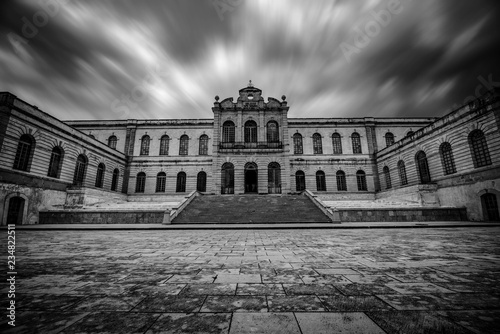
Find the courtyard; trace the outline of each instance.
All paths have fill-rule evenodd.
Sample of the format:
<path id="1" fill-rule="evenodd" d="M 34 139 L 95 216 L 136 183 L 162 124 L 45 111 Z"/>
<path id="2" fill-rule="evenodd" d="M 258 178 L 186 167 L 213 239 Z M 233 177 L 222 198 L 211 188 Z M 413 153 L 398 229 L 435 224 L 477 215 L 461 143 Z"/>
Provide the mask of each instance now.
<path id="1" fill-rule="evenodd" d="M 8 324 L 9 318 L 3 315 L 0 324 L 1 333 L 291 333 L 314 334 L 329 333 L 500 333 L 500 227 L 470 227 L 466 228 L 431 228 L 328 230 L 249 230 L 75 231 L 16 231 L 15 328 Z M 2 291 L 2 310 L 6 313 L 9 286 L 4 277 Z M 1 240 L 3 252 L 7 249 L 6 234 Z M 5 255 L 1 270 L 8 273 Z"/>

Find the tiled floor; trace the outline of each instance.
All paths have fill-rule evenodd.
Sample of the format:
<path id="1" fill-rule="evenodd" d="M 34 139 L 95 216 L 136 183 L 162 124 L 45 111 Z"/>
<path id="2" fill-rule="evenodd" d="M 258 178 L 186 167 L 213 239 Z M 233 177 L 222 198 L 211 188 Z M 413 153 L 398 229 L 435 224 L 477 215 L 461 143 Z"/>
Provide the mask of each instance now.
<path id="1" fill-rule="evenodd" d="M 16 328 L 7 324 L 6 310 L 8 300 L 2 296 L 0 333 L 298 333 L 306 334 L 343 333 L 500 333 L 500 227 L 480 228 L 319 230 L 123 231 L 16 231 Z M 5 297 L 9 288 L 3 283 L 1 294 Z M 6 238 L 1 238 L 1 248 L 6 251 Z M 7 264 L 5 259 L 0 270 L 5 273 Z"/>

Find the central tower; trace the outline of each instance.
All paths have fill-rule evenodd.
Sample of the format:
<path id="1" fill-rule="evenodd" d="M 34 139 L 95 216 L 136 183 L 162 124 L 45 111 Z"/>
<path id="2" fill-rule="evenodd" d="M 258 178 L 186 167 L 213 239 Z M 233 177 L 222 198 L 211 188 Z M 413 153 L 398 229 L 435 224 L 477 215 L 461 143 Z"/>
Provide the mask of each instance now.
<path id="1" fill-rule="evenodd" d="M 289 108 L 286 101 L 286 97 L 282 95 L 282 101 L 269 97 L 267 104 L 262 96 L 262 91 L 256 87 L 250 81 L 247 87 L 240 89 L 238 98 L 234 103 L 232 97 L 226 98 L 219 102 L 219 98 L 217 95 L 212 110 L 214 114 L 213 145 L 213 174 L 215 181 L 214 193 L 225 194 L 241 194 L 245 193 L 262 194 L 278 194 L 290 192 L 290 181 L 288 123 L 287 115 Z"/>

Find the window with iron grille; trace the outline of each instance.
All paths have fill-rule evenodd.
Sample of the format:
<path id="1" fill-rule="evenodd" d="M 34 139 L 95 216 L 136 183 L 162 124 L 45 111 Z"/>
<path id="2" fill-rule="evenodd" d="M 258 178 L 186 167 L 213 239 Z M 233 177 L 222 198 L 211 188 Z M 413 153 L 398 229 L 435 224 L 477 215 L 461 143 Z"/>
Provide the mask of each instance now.
<path id="1" fill-rule="evenodd" d="M 313 136 L 313 150 L 314 154 L 322 154 L 322 139 L 320 134 L 316 133 Z"/>
<path id="2" fill-rule="evenodd" d="M 108 146 L 113 149 L 116 149 L 117 141 L 117 137 L 113 135 L 108 138 Z"/>
<path id="3" fill-rule="evenodd" d="M 28 135 L 22 135 L 19 140 L 15 158 L 13 168 L 18 170 L 25 171 L 29 171 L 32 149 L 34 145 L 34 140 Z"/>
<path id="4" fill-rule="evenodd" d="M 95 187 L 100 188 L 104 187 L 103 186 L 103 184 L 105 169 L 105 165 L 102 163 L 101 162 L 98 166 L 97 171 L 95 185 Z"/>
<path id="5" fill-rule="evenodd" d="M 456 171 L 453 154 L 451 144 L 447 142 L 440 144 L 440 150 L 442 163 L 444 171 L 444 174 L 447 175 L 456 173 Z"/>
<path id="6" fill-rule="evenodd" d="M 279 142 L 279 128 L 277 122 L 273 121 L 269 121 L 267 125 L 267 141 L 271 143 L 274 143 Z"/>
<path id="7" fill-rule="evenodd" d="M 305 177 L 305 173 L 302 171 L 297 171 L 295 175 L 296 181 L 296 191 L 304 191 L 306 188 Z"/>
<path id="8" fill-rule="evenodd" d="M 386 143 L 386 147 L 393 145 L 395 141 L 394 136 L 391 132 L 387 132 L 389 133 L 386 133 L 385 138 Z"/>
<path id="9" fill-rule="evenodd" d="M 403 186 L 408 184 L 406 172 L 406 169 L 404 161 L 400 160 L 398 163 L 398 171 L 400 180 L 400 184 Z"/>
<path id="10" fill-rule="evenodd" d="M 186 173 L 184 172 L 179 172 L 177 176 L 177 179 L 176 192 L 186 192 Z"/>
<path id="11" fill-rule="evenodd" d="M 156 192 L 165 192 L 166 186 L 166 173 L 164 172 L 160 172 L 157 174 L 156 185 Z"/>
<path id="12" fill-rule="evenodd" d="M 234 143 L 235 141 L 235 127 L 234 123 L 230 121 L 226 121 L 225 123 L 224 121 L 222 132 L 222 142 L 225 143 Z"/>
<path id="13" fill-rule="evenodd" d="M 169 143 L 170 139 L 168 135 L 163 135 L 160 140 L 160 150 L 159 155 L 168 155 L 169 153 Z"/>
<path id="14" fill-rule="evenodd" d="M 188 153 L 189 137 L 186 135 L 182 135 L 180 138 L 179 155 L 188 155 Z"/>
<path id="15" fill-rule="evenodd" d="M 317 171 L 316 174 L 316 179 L 317 191 L 326 191 L 326 182 L 325 173 L 322 171 Z"/>
<path id="16" fill-rule="evenodd" d="M 367 190 L 366 173 L 363 171 L 361 170 L 356 173 L 358 191 L 365 191 Z"/>
<path id="17" fill-rule="evenodd" d="M 359 134 L 355 132 L 351 136 L 353 153 L 356 154 L 361 154 L 362 152 L 360 136 Z"/>
<path id="18" fill-rule="evenodd" d="M 62 150 L 61 148 L 57 146 L 53 148 L 50 159 L 48 172 L 47 176 L 57 178 L 59 178 L 62 159 Z"/>
<path id="19" fill-rule="evenodd" d="M 244 130 L 244 136 L 245 142 L 250 143 L 256 143 L 257 141 L 257 124 L 254 122 L 256 121 L 248 121 L 245 123 Z"/>
<path id="20" fill-rule="evenodd" d="M 342 143 L 340 134 L 336 133 L 335 132 L 332 136 L 333 154 L 342 154 Z"/>
<path id="21" fill-rule="evenodd" d="M 207 176 L 206 172 L 202 171 L 200 171 L 197 176 L 197 191 L 202 192 L 206 192 L 206 184 Z"/>
<path id="22" fill-rule="evenodd" d="M 387 165 L 383 168 L 384 178 L 385 176 L 386 189 L 388 189 L 392 188 L 392 184 L 391 180 L 390 171 Z"/>
<path id="23" fill-rule="evenodd" d="M 336 176 L 337 186 L 337 190 L 340 191 L 347 191 L 346 178 L 345 172 L 341 171 L 337 171 Z"/>
<path id="24" fill-rule="evenodd" d="M 82 154 L 78 156 L 75 168 L 74 176 L 73 181 L 73 185 L 75 185 L 79 186 L 83 185 L 85 177 L 87 165 L 87 158 Z"/>
<path id="25" fill-rule="evenodd" d="M 144 193 L 145 189 L 146 175 L 144 172 L 141 172 L 137 174 L 136 183 L 136 187 L 135 192 L 138 193 Z"/>
<path id="26" fill-rule="evenodd" d="M 489 151 L 484 133 L 480 130 L 475 130 L 469 134 L 469 142 L 472 154 L 473 161 L 474 163 L 474 167 L 477 168 L 489 165 L 492 163 Z"/>
<path id="27" fill-rule="evenodd" d="M 111 190 L 111 191 L 115 191 L 117 190 L 119 175 L 119 171 L 118 169 L 114 169 L 112 177 Z"/>
<path id="28" fill-rule="evenodd" d="M 149 155 L 150 142 L 150 138 L 148 135 L 144 135 L 141 140 L 141 146 L 140 155 Z"/>
<path id="29" fill-rule="evenodd" d="M 298 133 L 296 133 L 293 135 L 294 153 L 295 154 L 303 154 L 303 146 L 302 135 Z"/>
<path id="30" fill-rule="evenodd" d="M 431 178 L 428 163 L 425 152 L 421 151 L 419 151 L 416 156 L 416 163 L 419 176 L 420 180 L 421 183 L 426 184 L 424 183 L 429 183 L 431 182 Z"/>
<path id="31" fill-rule="evenodd" d="M 208 155 L 208 141 L 209 139 L 207 135 L 201 135 L 199 139 L 199 155 Z"/>

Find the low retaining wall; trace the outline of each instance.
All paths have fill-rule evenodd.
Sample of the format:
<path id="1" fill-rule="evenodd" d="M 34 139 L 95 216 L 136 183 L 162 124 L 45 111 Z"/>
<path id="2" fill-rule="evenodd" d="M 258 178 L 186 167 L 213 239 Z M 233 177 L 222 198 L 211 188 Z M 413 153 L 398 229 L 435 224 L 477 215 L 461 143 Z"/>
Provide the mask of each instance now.
<path id="1" fill-rule="evenodd" d="M 410 208 L 394 209 L 390 208 L 386 209 L 364 209 L 354 208 L 352 209 L 338 209 L 341 222 L 408 222 L 431 221 L 467 221 L 467 213 L 465 208 Z"/>
<path id="2" fill-rule="evenodd" d="M 59 211 L 41 211 L 39 214 L 39 223 L 42 224 L 162 224 L 164 217 L 165 210 L 137 211 L 106 211 L 98 211 L 82 210 L 78 211 L 74 210 L 63 210 Z"/>

